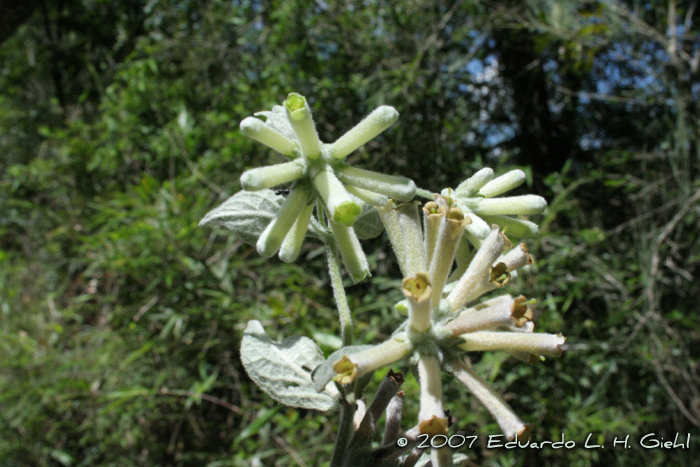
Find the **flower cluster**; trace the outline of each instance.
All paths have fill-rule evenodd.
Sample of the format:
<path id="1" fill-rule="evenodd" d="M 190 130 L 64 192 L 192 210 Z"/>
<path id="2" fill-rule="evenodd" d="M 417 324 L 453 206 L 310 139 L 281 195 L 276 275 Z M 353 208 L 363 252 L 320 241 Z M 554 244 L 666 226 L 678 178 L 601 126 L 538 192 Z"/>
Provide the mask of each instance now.
<path id="1" fill-rule="evenodd" d="M 331 283 L 338 308 L 344 347 L 325 360 L 319 347 L 309 339 L 296 336 L 277 344 L 260 332 L 245 333 L 241 353 L 244 365 L 259 386 L 277 399 L 294 406 L 324 409 L 338 402 L 341 407 L 341 424 L 331 466 L 368 465 L 395 459 L 404 452 L 394 449 L 404 394 L 399 391 L 403 376 L 390 372 L 369 407 L 360 398 L 369 373 L 407 357 L 416 368 L 420 386 L 419 424 L 403 436 L 447 434 L 449 418 L 443 406 L 442 376 L 443 371 L 464 385 L 488 409 L 508 438 L 525 437 L 530 430 L 499 395 L 471 368 L 465 353 L 500 349 L 532 365 L 547 356 L 560 356 L 564 336 L 534 332 L 532 301 L 507 294 L 482 301 L 484 295 L 508 285 L 517 275 L 517 270 L 533 262 L 524 243 L 514 247 L 508 237 L 528 238 L 537 235 L 538 225 L 522 217 L 544 212 L 546 200 L 536 195 L 501 196 L 526 181 L 525 172 L 514 170 L 495 178 L 492 169 L 481 169 L 454 189 L 448 188 L 432 196 L 408 179 L 351 167 L 344 159 L 353 151 L 390 127 L 399 115 L 393 107 L 381 106 L 332 144 L 324 144 L 319 139 L 307 100 L 294 92 L 281 105 L 242 120 L 241 131 L 289 159 L 283 163 L 249 170 L 240 177 L 244 190 L 207 215 L 201 224 L 217 223 L 233 230 L 247 241 L 256 242 L 258 252 L 266 257 L 278 253 L 283 261 L 295 261 L 311 222 L 313 232 L 326 242 Z M 340 272 L 338 254 L 355 282 L 369 274 L 369 266 L 356 234 L 364 229 L 357 220 L 368 213 L 375 216 L 376 234 L 385 229 L 401 269 L 404 299 L 394 307 L 407 318 L 388 340 L 368 349 L 352 346 L 352 319 Z M 386 412 L 385 446 L 371 450 L 371 438 L 381 413 Z M 452 466 L 454 457 L 449 449 L 431 449 L 432 466 Z M 271 187 L 291 183 L 288 197 L 271 196 Z M 404 458 L 401 465 L 413 465 L 421 453 L 414 450 Z M 431 199 L 424 204 L 413 199 L 416 194 Z M 339 385 L 327 389 L 332 379 Z"/>
<path id="2" fill-rule="evenodd" d="M 454 190 L 448 188 L 442 191 L 442 195 L 452 199 L 455 205 L 465 213 L 469 215 L 472 221 L 470 226 L 465 233 L 466 238 L 477 247 L 489 234 L 491 225 L 496 224 L 506 231 L 510 237 L 529 238 L 536 236 L 538 232 L 537 224 L 517 216 L 540 214 L 544 211 L 546 204 L 545 198 L 535 195 L 508 196 L 504 197 L 499 196 L 521 185 L 526 179 L 526 174 L 521 170 L 513 170 L 495 178 L 493 170 L 489 168 L 481 169 L 463 182 Z"/>
<path id="3" fill-rule="evenodd" d="M 308 103 L 303 96 L 292 92 L 281 106 L 275 106 L 271 111 L 255 113 L 266 120 L 250 116 L 240 123 L 243 133 L 291 159 L 284 163 L 247 170 L 241 177 L 241 185 L 248 191 L 261 190 L 293 181 L 290 193 L 274 219 L 263 232 L 256 245 L 260 255 L 271 256 L 278 252 L 284 261 L 293 261 L 297 257 L 311 218 L 316 201 L 320 200 L 333 234 L 337 239 L 347 269 L 354 280 L 360 280 L 369 273 L 367 261 L 352 227 L 364 203 L 377 206 L 386 204 L 389 198 L 407 201 L 414 197 L 416 188 L 412 180 L 404 177 L 387 175 L 350 166 L 344 160 L 352 152 L 391 126 L 397 120 L 398 112 L 391 106 L 381 106 L 332 144 L 324 144 L 319 139 Z"/>
<path id="4" fill-rule="evenodd" d="M 480 303 L 474 303 L 483 295 L 508 284 L 518 268 L 533 262 L 524 244 L 514 246 L 495 224 L 491 226 L 487 235 L 477 239 L 479 247 L 460 251 L 462 239 L 468 235 L 467 229 L 479 221 L 473 211 L 466 215 L 449 196 L 440 196 L 423 207 L 421 221 L 417 203 L 388 204 L 379 209 L 404 277 L 401 289 L 407 298 L 396 307 L 406 312 L 409 317 L 404 327 L 388 340 L 368 350 L 344 356 L 334 364 L 338 383 L 346 384 L 365 374 L 409 356 L 417 366 L 421 384 L 420 433 L 446 434 L 447 420 L 442 404 L 441 368 L 452 375 L 472 392 L 492 414 L 508 437 L 525 436 L 529 429 L 513 412 L 499 395 L 464 362 L 463 351 L 503 350 L 524 361 L 534 363 L 546 356 L 558 356 L 565 339 L 560 335 L 534 333 L 533 313 L 526 298 L 522 296 L 515 298 L 508 294 Z M 519 205 L 534 203 L 535 197 L 514 197 L 512 209 L 505 207 L 498 212 L 516 214 L 523 212 Z M 490 195 L 501 192 L 499 187 L 481 193 Z M 457 274 L 451 273 L 457 258 Z M 471 207 L 477 211 L 480 207 L 475 201 Z M 509 184 L 499 182 L 501 188 Z"/>

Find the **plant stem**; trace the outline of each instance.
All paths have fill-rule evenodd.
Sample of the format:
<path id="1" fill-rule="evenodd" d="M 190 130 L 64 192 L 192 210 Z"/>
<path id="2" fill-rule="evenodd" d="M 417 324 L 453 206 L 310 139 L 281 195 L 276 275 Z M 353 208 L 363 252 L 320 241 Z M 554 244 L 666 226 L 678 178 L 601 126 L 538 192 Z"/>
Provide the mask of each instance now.
<path id="1" fill-rule="evenodd" d="M 434 196 L 434 193 L 424 189 L 418 188 L 416 190 L 416 195 L 426 199 L 433 200 Z"/>
<path id="2" fill-rule="evenodd" d="M 348 346 L 352 344 L 353 334 L 353 328 L 351 315 L 345 291 L 343 286 L 339 258 L 339 252 L 338 247 L 333 237 L 329 237 L 326 243 L 326 254 L 328 261 L 330 277 L 334 296 L 339 314 L 343 346 Z"/>
<path id="3" fill-rule="evenodd" d="M 342 467 L 347 456 L 347 451 L 350 437 L 352 436 L 352 428 L 354 413 L 353 408 L 354 404 L 349 404 L 346 400 L 345 396 L 341 396 L 340 405 L 340 423 L 332 458 L 331 460 L 330 467 Z"/>

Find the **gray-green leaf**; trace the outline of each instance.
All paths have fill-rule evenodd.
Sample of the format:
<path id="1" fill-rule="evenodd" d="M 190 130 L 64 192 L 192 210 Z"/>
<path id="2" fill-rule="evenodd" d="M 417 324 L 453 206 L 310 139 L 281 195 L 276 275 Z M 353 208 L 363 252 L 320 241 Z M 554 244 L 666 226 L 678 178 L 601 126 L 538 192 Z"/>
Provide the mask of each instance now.
<path id="1" fill-rule="evenodd" d="M 371 205 L 365 204 L 362 212 L 356 219 L 353 227 L 358 238 L 363 239 L 367 239 L 374 238 L 380 235 L 384 229 L 384 227 L 378 210 Z"/>
<path id="2" fill-rule="evenodd" d="M 342 348 L 334 352 L 319 366 L 315 370 L 312 375 L 316 390 L 321 391 L 328 385 L 336 374 L 332 367 L 335 362 L 341 359 L 343 355 L 348 355 L 362 351 L 374 347 L 370 345 L 356 345 Z"/>
<path id="3" fill-rule="evenodd" d="M 323 353 L 313 340 L 300 336 L 289 337 L 280 343 L 272 341 L 267 335 L 259 321 L 250 320 L 244 332 L 241 347 L 241 360 L 248 374 L 254 382 L 270 396 L 281 403 L 289 406 L 326 411 L 335 407 L 339 393 L 333 384 L 324 385 L 318 392 L 311 375 L 312 371 L 324 363 Z"/>
<path id="4" fill-rule="evenodd" d="M 269 188 L 257 191 L 241 191 L 235 194 L 219 206 L 211 211 L 200 221 L 199 226 L 209 226 L 213 224 L 222 226 L 234 232 L 244 241 L 250 244 L 255 244 L 263 231 L 276 215 L 285 198 L 277 194 Z"/>

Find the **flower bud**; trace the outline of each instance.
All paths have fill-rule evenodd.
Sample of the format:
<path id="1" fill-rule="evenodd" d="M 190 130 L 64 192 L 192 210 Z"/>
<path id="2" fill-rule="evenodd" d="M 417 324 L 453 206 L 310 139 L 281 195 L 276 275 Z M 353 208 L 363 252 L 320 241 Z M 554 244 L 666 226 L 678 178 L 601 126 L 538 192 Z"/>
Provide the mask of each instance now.
<path id="1" fill-rule="evenodd" d="M 330 226 L 338 246 L 345 268 L 355 284 L 370 275 L 369 265 L 366 257 L 353 228 L 331 221 Z"/>
<path id="2" fill-rule="evenodd" d="M 381 106 L 375 110 L 359 123 L 327 148 L 332 157 L 339 159 L 343 159 L 352 152 L 378 135 L 390 127 L 397 119 L 399 114 L 393 107 L 387 106 Z"/>
<path id="3" fill-rule="evenodd" d="M 521 185 L 526 180 L 526 174 L 520 169 L 510 171 L 490 181 L 477 191 L 477 195 L 489 198 L 497 196 Z"/>
<path id="4" fill-rule="evenodd" d="M 521 196 L 499 198 L 489 198 L 481 199 L 477 206 L 473 207 L 474 212 L 481 215 L 524 215 L 539 214 L 543 212 L 547 203 L 543 197 L 535 195 L 523 195 Z"/>
<path id="5" fill-rule="evenodd" d="M 463 182 L 456 188 L 455 193 L 457 196 L 468 197 L 472 197 L 485 185 L 491 180 L 494 174 L 493 170 L 489 168 L 483 168 L 474 174 L 469 178 Z"/>
<path id="6" fill-rule="evenodd" d="M 282 261 L 289 263 L 295 261 L 298 256 L 304 239 L 306 234 L 315 203 L 312 201 L 305 205 L 301 210 L 298 216 L 290 230 L 286 236 L 281 246 L 279 256 Z"/>
<path id="7" fill-rule="evenodd" d="M 321 154 L 322 149 L 320 141 L 314 125 L 310 108 L 305 97 L 295 93 L 290 93 L 284 103 L 288 118 L 296 136 L 303 155 L 309 159 L 317 159 Z"/>
<path id="8" fill-rule="evenodd" d="M 288 157 L 292 157 L 297 146 L 296 143 L 274 129 L 258 118 L 252 117 L 246 117 L 240 124 L 241 131 L 247 136 L 255 140 Z"/>
<path id="9" fill-rule="evenodd" d="M 279 164 L 251 169 L 242 174 L 240 180 L 244 189 L 250 191 L 256 191 L 297 180 L 303 176 L 307 167 L 302 159 Z"/>
<path id="10" fill-rule="evenodd" d="M 383 194 L 391 198 L 402 201 L 411 201 L 415 195 L 416 189 L 415 183 L 411 180 L 404 177 L 388 175 L 372 171 L 357 168 L 346 165 L 337 168 L 339 178 L 345 183 L 377 193 Z"/>
<path id="11" fill-rule="evenodd" d="M 279 250 L 284 239 L 286 237 L 292 226 L 307 203 L 310 193 L 304 186 L 294 186 L 290 193 L 281 207 L 277 215 L 270 223 L 263 232 L 259 238 L 257 244 L 257 251 L 263 256 L 272 256 Z"/>
<path id="12" fill-rule="evenodd" d="M 355 201 L 336 177 L 333 171 L 330 167 L 324 167 L 317 172 L 313 177 L 313 183 L 324 201 L 329 212 L 331 219 L 346 226 L 352 226 L 357 216 L 361 213 L 362 209 Z"/>
<path id="13" fill-rule="evenodd" d="M 488 216 L 484 215 L 483 217 L 484 221 L 490 224 L 496 224 L 498 225 L 511 236 L 521 238 L 531 238 L 537 236 L 539 229 L 538 225 L 530 221 L 522 219 L 505 216 Z"/>
<path id="14" fill-rule="evenodd" d="M 345 187 L 349 193 L 357 197 L 361 200 L 370 205 L 379 207 L 384 206 L 388 203 L 389 200 L 387 196 L 350 185 L 345 185 Z"/>

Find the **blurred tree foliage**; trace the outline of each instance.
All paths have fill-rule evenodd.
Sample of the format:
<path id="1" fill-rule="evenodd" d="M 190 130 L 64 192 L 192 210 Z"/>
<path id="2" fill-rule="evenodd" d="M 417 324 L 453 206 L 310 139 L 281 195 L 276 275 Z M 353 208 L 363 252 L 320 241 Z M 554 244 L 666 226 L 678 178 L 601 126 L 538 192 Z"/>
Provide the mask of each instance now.
<path id="1" fill-rule="evenodd" d="M 500 389 L 523 419 L 536 422 L 535 437 L 541 440 L 575 439 L 574 450 L 469 451 L 476 465 L 698 465 L 697 441 L 692 437 L 690 450 L 641 449 L 636 441 L 647 432 L 672 440 L 676 433 L 697 435 L 700 422 L 698 303 L 700 160 L 700 39 L 696 1 L 390 1 L 48 0 L 4 3 L 0 57 L 0 460 L 6 466 L 152 466 L 322 465 L 330 459 L 335 415 L 278 407 L 247 380 L 238 358 L 239 336 L 248 318 L 262 319 L 273 336 L 311 335 L 330 353 L 339 343 L 331 294 L 317 245 L 306 247 L 304 260 L 292 265 L 262 260 L 252 248 L 223 233 L 196 228 L 205 212 L 239 189 L 240 172 L 279 157 L 244 139 L 237 128 L 242 118 L 279 102 L 292 90 L 310 97 L 323 141 L 331 141 L 380 103 L 394 105 L 402 115 L 394 128 L 350 157 L 365 167 L 409 176 L 430 189 L 453 186 L 485 163 L 501 170 L 517 165 L 529 172 L 531 188 L 551 200 L 539 240 L 529 244 L 538 261 L 530 274 L 522 275 L 514 289 L 540 299 L 540 328 L 569 336 L 565 357 L 529 368 L 499 355 L 485 357 L 473 365 Z M 350 289 L 358 342 L 376 342 L 388 328 L 397 294 L 397 271 L 380 239 L 373 244 L 373 279 Z M 481 433 L 497 434 L 495 423 L 464 391 L 448 381 L 452 412 L 460 426 L 475 424 Z M 606 449 L 582 449 L 587 434 L 605 441 Z M 631 449 L 612 448 L 612 439 L 631 435 Z"/>

